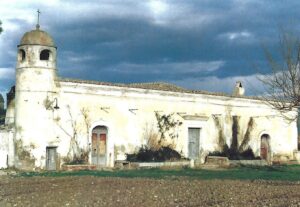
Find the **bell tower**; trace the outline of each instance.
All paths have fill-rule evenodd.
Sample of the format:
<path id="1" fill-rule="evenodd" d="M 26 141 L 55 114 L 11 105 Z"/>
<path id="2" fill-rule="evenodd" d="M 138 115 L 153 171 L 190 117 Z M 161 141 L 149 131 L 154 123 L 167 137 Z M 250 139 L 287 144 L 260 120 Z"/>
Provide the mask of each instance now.
<path id="1" fill-rule="evenodd" d="M 38 22 L 35 29 L 24 34 L 18 46 L 16 70 L 15 112 L 15 166 L 22 169 L 32 169 L 30 167 L 43 165 L 46 152 L 46 147 L 49 141 L 53 136 L 53 111 L 51 111 L 51 105 L 57 93 L 55 84 L 57 71 L 56 66 L 56 51 L 57 49 L 53 40 L 48 33 L 40 29 L 39 20 L 39 10 L 38 12 Z"/>

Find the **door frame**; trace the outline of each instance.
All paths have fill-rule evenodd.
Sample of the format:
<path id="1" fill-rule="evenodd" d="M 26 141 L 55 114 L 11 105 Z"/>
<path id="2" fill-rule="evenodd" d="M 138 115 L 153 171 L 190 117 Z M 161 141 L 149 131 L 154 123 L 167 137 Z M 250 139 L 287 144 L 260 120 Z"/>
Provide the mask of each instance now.
<path id="1" fill-rule="evenodd" d="M 202 131 L 201 127 L 189 127 L 187 128 L 188 134 L 188 139 L 187 137 L 188 141 L 188 150 L 187 152 L 188 156 L 186 156 L 190 159 L 199 159 L 200 157 L 200 147 L 201 133 L 201 129 Z M 197 139 L 198 139 L 198 147 L 197 145 L 198 150 L 197 157 L 195 158 L 190 158 L 190 142 L 189 129 L 199 129 L 199 135 Z"/>
<path id="2" fill-rule="evenodd" d="M 106 137 L 107 141 L 106 146 L 106 154 L 107 152 L 106 161 L 106 167 L 114 167 L 114 135 L 113 128 L 110 122 L 105 121 L 101 120 L 102 121 L 97 121 L 91 124 L 89 131 L 89 139 L 88 143 L 90 151 L 89 154 L 89 163 L 92 164 L 92 145 L 91 141 L 92 133 L 93 129 L 98 126 L 105 126 L 107 130 L 107 134 Z"/>
<path id="3" fill-rule="evenodd" d="M 259 137 L 260 144 L 259 145 L 259 155 L 261 158 L 261 147 L 263 139 L 267 140 L 266 141 L 267 149 L 267 158 L 263 160 L 266 160 L 267 162 L 271 162 L 272 158 L 271 147 L 271 136 L 267 133 L 261 133 Z"/>
<path id="4" fill-rule="evenodd" d="M 200 163 L 204 163 L 205 161 L 205 157 L 202 153 L 204 149 L 202 148 L 204 143 L 205 142 L 203 141 L 208 139 L 207 134 L 204 130 L 206 128 L 207 124 L 208 118 L 206 119 L 201 119 L 197 120 L 185 119 L 183 123 L 184 130 L 185 132 L 185 136 L 183 142 L 185 144 L 184 149 L 184 156 L 187 157 L 188 157 L 189 149 L 188 150 L 189 145 L 189 141 L 188 128 L 200 128 L 200 137 L 201 137 L 199 141 L 199 158 Z"/>
<path id="5" fill-rule="evenodd" d="M 57 170 L 58 160 L 57 146 L 46 146 L 46 170 L 52 171 L 56 171 Z M 49 156 L 49 151 L 51 150 L 55 150 L 55 160 L 54 158 L 55 162 L 55 169 L 48 169 L 50 168 L 49 161 L 50 157 Z"/>
<path id="6" fill-rule="evenodd" d="M 106 126 L 100 125 L 102 126 L 96 126 L 92 129 L 91 144 L 91 150 L 92 158 L 91 163 L 98 166 L 106 166 L 107 164 L 107 160 L 108 152 L 107 154 L 108 148 L 107 149 L 108 133 L 108 128 Z M 105 135 L 105 152 L 101 157 L 100 151 L 99 153 L 101 142 L 101 135 Z M 96 147 L 97 151 L 96 156 L 96 160 L 97 160 L 96 164 L 94 163 L 93 162 L 93 148 Z M 106 132 L 104 133 L 100 133 L 102 132 L 96 133 L 93 131 L 98 127 Z M 93 135 L 96 134 L 97 134 L 96 139 L 96 143 L 93 142 Z M 104 162 L 103 164 L 98 160 L 102 157 L 103 158 L 104 156 Z M 97 145 L 95 146 L 93 146 L 93 143 Z"/>

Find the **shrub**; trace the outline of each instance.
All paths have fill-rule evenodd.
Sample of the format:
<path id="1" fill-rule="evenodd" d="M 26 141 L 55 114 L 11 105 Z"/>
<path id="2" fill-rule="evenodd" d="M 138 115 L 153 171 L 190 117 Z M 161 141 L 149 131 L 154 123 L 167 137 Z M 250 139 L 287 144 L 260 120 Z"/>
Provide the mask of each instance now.
<path id="1" fill-rule="evenodd" d="M 130 154 L 126 154 L 126 160 L 132 162 L 157 162 L 170 161 L 181 160 L 182 158 L 182 156 L 175 150 L 167 146 L 161 147 L 160 148 L 155 150 L 150 148 L 146 146 L 142 146 L 137 153 Z"/>
<path id="2" fill-rule="evenodd" d="M 246 150 L 242 152 L 239 151 L 228 147 L 229 146 L 225 145 L 224 146 L 222 151 L 218 151 L 210 152 L 208 156 L 219 156 L 228 157 L 228 159 L 233 160 L 256 160 L 261 158 L 259 157 L 255 157 L 255 156 L 252 149 L 250 147 Z"/>
<path id="3" fill-rule="evenodd" d="M 63 161 L 66 163 L 64 164 L 73 165 L 87 164 L 88 162 L 88 156 L 89 152 L 87 151 L 81 150 L 83 151 L 79 154 L 81 155 L 75 155 L 71 158 L 67 156 L 68 157 L 63 158 Z"/>

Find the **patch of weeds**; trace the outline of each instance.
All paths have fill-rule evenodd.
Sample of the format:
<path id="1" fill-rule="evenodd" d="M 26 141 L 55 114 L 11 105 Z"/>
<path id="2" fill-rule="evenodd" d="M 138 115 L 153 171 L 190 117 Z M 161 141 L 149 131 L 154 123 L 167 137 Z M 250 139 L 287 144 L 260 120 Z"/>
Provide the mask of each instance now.
<path id="1" fill-rule="evenodd" d="M 64 163 L 68 165 L 73 165 L 88 164 L 89 155 L 89 151 L 85 151 L 84 149 L 80 149 L 80 151 L 79 155 L 75 154 L 74 156 L 70 158 L 69 156 L 63 158 Z"/>

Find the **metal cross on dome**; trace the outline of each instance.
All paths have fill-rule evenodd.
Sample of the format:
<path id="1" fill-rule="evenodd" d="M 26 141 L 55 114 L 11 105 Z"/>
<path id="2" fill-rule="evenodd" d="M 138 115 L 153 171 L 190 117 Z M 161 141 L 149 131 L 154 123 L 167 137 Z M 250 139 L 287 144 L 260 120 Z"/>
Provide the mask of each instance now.
<path id="1" fill-rule="evenodd" d="M 41 13 L 39 9 L 37 11 L 38 15 L 37 18 L 37 22 L 36 29 L 39 29 L 40 28 L 39 21 L 40 13 Z"/>

